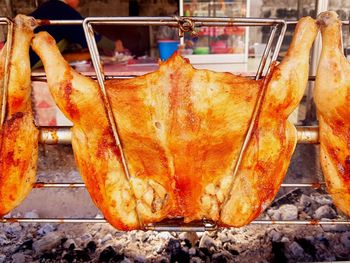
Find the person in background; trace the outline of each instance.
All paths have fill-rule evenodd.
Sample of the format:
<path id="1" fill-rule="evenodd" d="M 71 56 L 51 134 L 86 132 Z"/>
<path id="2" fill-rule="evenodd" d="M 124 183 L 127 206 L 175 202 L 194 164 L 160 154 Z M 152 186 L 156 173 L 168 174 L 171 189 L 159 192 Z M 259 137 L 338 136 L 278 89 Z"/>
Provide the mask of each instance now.
<path id="1" fill-rule="evenodd" d="M 45 2 L 29 15 L 37 19 L 48 20 L 82 20 L 83 18 L 77 10 L 81 0 L 50 0 Z M 87 49 L 87 44 L 83 29 L 81 25 L 54 26 L 46 25 L 42 25 L 35 29 L 35 33 L 42 31 L 46 31 L 55 38 L 57 44 L 61 52 L 71 45 L 78 46 L 79 49 Z M 99 34 L 95 34 L 97 45 L 100 51 L 105 54 L 112 54 L 116 51 L 121 53 L 120 46 L 120 41 L 115 42 Z M 35 52 L 30 53 L 32 67 L 38 67 L 41 63 Z"/>

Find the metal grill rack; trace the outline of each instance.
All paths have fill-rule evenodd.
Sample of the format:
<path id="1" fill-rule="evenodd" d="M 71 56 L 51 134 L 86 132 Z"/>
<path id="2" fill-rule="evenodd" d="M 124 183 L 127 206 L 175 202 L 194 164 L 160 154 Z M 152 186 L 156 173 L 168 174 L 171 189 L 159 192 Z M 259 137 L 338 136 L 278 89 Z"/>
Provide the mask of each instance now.
<path id="1" fill-rule="evenodd" d="M 112 128 L 115 141 L 121 151 L 123 160 L 123 166 L 127 179 L 129 179 L 129 173 L 127 163 L 123 153 L 123 148 L 119 137 L 117 124 L 114 118 L 107 94 L 105 90 L 104 80 L 114 78 L 129 78 L 134 76 L 121 77 L 109 76 L 105 76 L 101 65 L 96 43 L 94 38 L 93 25 L 118 25 L 151 26 L 163 26 L 178 27 L 180 36 L 185 32 L 190 32 L 194 33 L 195 28 L 203 26 L 271 26 L 271 32 L 256 74 L 251 78 L 260 79 L 264 71 L 268 72 L 272 62 L 276 61 L 285 33 L 288 24 L 295 24 L 297 21 L 286 21 L 279 19 L 235 18 L 189 17 L 91 17 L 83 20 L 47 20 L 43 21 L 37 20 L 38 24 L 53 25 L 82 25 L 84 30 L 96 75 L 97 76 L 89 76 L 97 79 L 102 92 L 104 103 Z M 174 219 L 143 226 L 143 229 L 161 231 L 207 231 L 217 229 L 217 226 L 212 222 L 204 220 L 187 224 L 184 224 L 181 219 Z M 71 140 L 71 133 L 69 127 L 40 127 L 40 135 L 39 139 L 41 144 L 70 144 Z M 106 223 L 106 219 L 86 218 L 0 218 L 0 223 L 10 223 L 14 222 L 27 223 Z M 252 130 L 260 108 L 265 90 L 266 89 L 262 88 L 254 108 L 249 127 L 238 157 L 232 176 L 235 176 L 238 170 L 248 143 L 252 134 Z M 269 225 L 274 224 L 312 225 L 325 224 L 323 225 L 344 224 L 350 224 L 350 220 L 335 220 L 327 221 L 305 220 L 284 221 L 264 220 L 255 220 L 251 224 Z M 297 126 L 298 136 L 298 143 L 314 144 L 318 143 L 318 126 Z M 82 183 L 67 182 L 59 183 L 53 183 L 37 182 L 33 188 L 82 188 L 86 186 Z M 0 18 L 0 25 L 8 25 L 7 51 L 11 49 L 13 24 L 10 18 Z M 8 79 L 8 74 L 5 74 L 4 84 L 2 92 L 1 125 L 3 124 L 6 108 L 6 99 Z M 284 187 L 311 187 L 316 189 L 324 185 L 323 181 L 313 183 L 285 183 L 280 186 Z M 44 80 L 47 78 L 42 74 L 32 74 L 32 80 Z M 6 64 L 6 71 L 8 71 L 9 59 L 10 52 L 7 52 Z M 309 80 L 313 81 L 316 77 L 310 75 Z M 350 24 L 347 20 L 342 24 Z M 269 65 L 267 65 L 270 57 Z"/>

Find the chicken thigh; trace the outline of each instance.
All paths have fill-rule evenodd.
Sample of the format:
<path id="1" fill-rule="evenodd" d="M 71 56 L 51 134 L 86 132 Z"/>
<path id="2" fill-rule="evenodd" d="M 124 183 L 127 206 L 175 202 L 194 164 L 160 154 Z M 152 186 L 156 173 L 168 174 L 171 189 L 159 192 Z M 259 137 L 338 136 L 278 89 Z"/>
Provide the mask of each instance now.
<path id="1" fill-rule="evenodd" d="M 5 63 L 6 47 L 2 49 L 0 61 L 0 82 L 3 86 L 5 71 L 7 70 L 9 77 L 7 96 L 7 100 L 6 115 L 4 123 L 0 131 L 0 216 L 4 215 L 20 204 L 30 191 L 36 178 L 36 166 L 38 155 L 38 146 L 39 132 L 34 123 L 34 119 L 31 104 L 31 88 L 29 51 L 31 40 L 34 35 L 33 31 L 35 23 L 33 19 L 19 14 L 14 21 L 14 26 L 13 41 L 11 49 L 9 68 L 5 68 L 4 63 Z"/>

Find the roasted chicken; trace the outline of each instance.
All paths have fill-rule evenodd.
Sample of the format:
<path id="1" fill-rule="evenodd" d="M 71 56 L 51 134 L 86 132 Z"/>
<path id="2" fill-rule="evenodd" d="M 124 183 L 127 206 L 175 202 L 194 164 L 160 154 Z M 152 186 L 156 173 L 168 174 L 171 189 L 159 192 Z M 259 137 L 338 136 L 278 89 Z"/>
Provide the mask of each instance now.
<path id="1" fill-rule="evenodd" d="M 72 131 L 72 143 L 77 165 L 93 200 L 110 223 L 120 229 L 137 229 L 148 223 L 155 222 L 171 217 L 183 217 L 186 222 L 205 218 L 215 221 L 219 224 L 238 227 L 247 224 L 255 218 L 268 206 L 275 196 L 285 175 L 296 144 L 296 128 L 286 120 L 302 98 L 307 82 L 308 76 L 309 52 L 318 30 L 315 20 L 303 17 L 297 25 L 294 37 L 287 54 L 280 65 L 274 67 L 266 79 L 257 81 L 227 73 L 218 73 L 207 70 L 195 70 L 187 60 L 176 54 L 162 64 L 156 72 L 128 80 L 112 80 L 105 83 L 120 136 L 130 175 L 130 182 L 124 172 L 120 152 L 116 146 L 97 83 L 71 69 L 58 50 L 52 37 L 43 32 L 34 37 L 32 47 L 43 61 L 50 90 L 58 106 L 74 124 Z M 233 179 L 232 172 L 245 136 L 259 91 L 267 84 L 263 103 L 248 147 L 237 175 Z"/>
<path id="2" fill-rule="evenodd" d="M 343 53 L 341 41 L 341 22 L 338 18 L 336 12 L 325 12 L 320 14 L 318 19 L 321 26 L 322 40 L 322 50 L 318 67 L 314 95 L 318 112 L 320 144 L 320 159 L 328 191 L 332 197 L 335 205 L 345 213 L 350 216 L 350 117 L 350 65 Z"/>
<path id="3" fill-rule="evenodd" d="M 0 82 L 3 86 L 6 69 L 9 76 L 6 113 L 6 117 L 0 133 L 0 216 L 4 215 L 20 204 L 23 199 L 28 195 L 36 178 L 36 166 L 38 154 L 38 130 L 34 123 L 34 119 L 31 106 L 31 87 L 30 70 L 29 51 L 30 45 L 33 35 L 34 23 L 33 19 L 19 14 L 15 19 L 13 38 L 13 44 L 11 48 L 10 64 L 9 68 L 5 68 L 4 63 L 5 63 L 6 47 L 2 49 L 0 60 Z"/>

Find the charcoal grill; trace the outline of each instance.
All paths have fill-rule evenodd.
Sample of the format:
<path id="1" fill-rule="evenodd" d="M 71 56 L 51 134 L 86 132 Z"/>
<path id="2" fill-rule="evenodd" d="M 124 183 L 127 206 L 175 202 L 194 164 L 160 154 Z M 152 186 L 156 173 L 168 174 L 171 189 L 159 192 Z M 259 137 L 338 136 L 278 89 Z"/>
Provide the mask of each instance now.
<path id="1" fill-rule="evenodd" d="M 94 37 L 93 25 L 119 25 L 142 26 L 168 26 L 178 28 L 180 37 L 186 32 L 195 33 L 195 28 L 203 26 L 271 26 L 271 32 L 264 51 L 256 74 L 248 77 L 260 79 L 264 73 L 268 73 L 271 65 L 277 58 L 288 25 L 297 23 L 297 21 L 287 21 L 279 19 L 239 18 L 188 17 L 89 17 L 82 20 L 37 20 L 38 25 L 42 24 L 49 25 L 82 25 L 88 45 L 96 75 L 90 77 L 96 78 L 99 84 L 116 144 L 122 152 L 123 168 L 128 180 L 129 174 L 128 166 L 119 137 L 117 124 L 114 118 L 104 84 L 104 80 L 114 78 L 130 78 L 134 76 L 104 76 L 96 43 Z M 161 222 L 142 226 L 145 230 L 166 231 L 195 231 L 200 232 L 218 229 L 214 222 L 203 220 L 185 224 L 180 217 L 179 219 L 166 220 Z M 104 218 L 27 218 L 8 217 L 0 219 L 0 223 L 11 223 L 15 222 L 24 223 L 108 223 Z M 70 127 L 40 127 L 40 144 L 70 144 L 71 140 Z M 350 220 L 332 220 L 328 221 L 306 220 L 255 220 L 250 224 L 269 225 L 273 224 L 286 225 L 350 225 Z M 232 176 L 237 173 L 249 140 L 252 134 L 253 126 L 262 103 L 262 98 L 265 91 L 263 87 L 260 92 L 251 117 L 250 124 L 240 151 Z M 298 143 L 309 144 L 318 144 L 318 126 L 297 126 Z M 84 183 L 67 182 L 55 183 L 38 182 L 34 184 L 34 188 L 85 188 Z M 9 73 L 5 74 L 2 96 L 1 113 L 1 126 L 5 120 L 6 100 Z M 0 25 L 6 25 L 8 30 L 7 39 L 7 49 L 10 50 L 12 41 L 13 23 L 11 19 L 4 17 L 0 17 Z M 310 187 L 316 189 L 324 185 L 324 182 L 315 182 L 313 183 L 283 183 L 280 187 Z M 46 80 L 45 74 L 32 74 L 32 80 Z M 9 66 L 9 51 L 5 61 L 6 70 Z M 309 76 L 309 81 L 314 81 L 316 76 Z M 350 21 L 343 21 L 343 24 L 348 25 Z"/>

